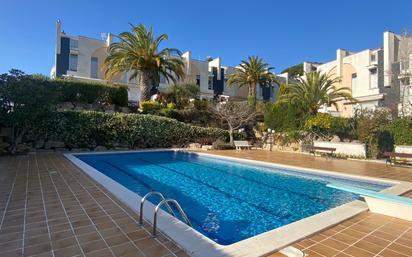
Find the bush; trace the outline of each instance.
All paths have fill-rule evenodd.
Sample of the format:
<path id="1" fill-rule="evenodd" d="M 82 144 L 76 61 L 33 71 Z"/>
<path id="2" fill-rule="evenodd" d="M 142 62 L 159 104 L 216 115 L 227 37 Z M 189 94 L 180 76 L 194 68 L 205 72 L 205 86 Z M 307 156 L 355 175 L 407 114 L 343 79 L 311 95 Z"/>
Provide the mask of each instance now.
<path id="1" fill-rule="evenodd" d="M 46 115 L 37 121 L 32 129 L 25 139 L 26 142 L 32 142 L 38 140 L 44 140 L 63 141 L 68 148 L 93 148 L 99 145 L 105 146 L 116 145 L 126 145 L 131 148 L 168 147 L 194 141 L 199 138 L 210 138 L 212 142 L 219 138 L 225 140 L 228 136 L 227 131 L 215 128 L 206 128 L 188 125 L 169 118 L 150 115 L 133 114 L 90 112 L 80 112 L 70 111 L 68 112 L 53 112 Z"/>
<path id="2" fill-rule="evenodd" d="M 392 137 L 390 133 L 383 132 L 384 127 L 391 123 L 392 118 L 389 112 L 385 110 L 376 110 L 374 111 L 366 111 L 361 114 L 357 119 L 357 133 L 359 141 L 366 144 L 367 152 L 368 157 L 376 158 L 380 156 L 384 151 L 391 151 L 393 148 L 393 141 Z"/>
<path id="3" fill-rule="evenodd" d="M 57 97 L 57 102 L 63 102 L 82 103 L 91 104 L 95 103 L 104 104 L 113 104 L 124 107 L 128 105 L 128 92 L 126 87 L 122 86 L 115 86 L 71 80 L 64 80 L 60 79 L 50 80 L 38 79 L 33 79 L 34 83 L 39 84 L 45 84 Z"/>
<path id="4" fill-rule="evenodd" d="M 231 144 L 226 142 L 219 139 L 212 143 L 213 149 L 218 150 L 228 150 L 235 149 L 235 146 Z"/>
<path id="5" fill-rule="evenodd" d="M 160 102 L 156 101 L 143 101 L 141 102 L 140 103 L 140 107 L 143 113 L 153 113 L 163 108 L 163 106 Z"/>
<path id="6" fill-rule="evenodd" d="M 196 100 L 198 99 L 194 100 L 193 104 L 194 104 L 195 109 L 200 110 L 208 110 L 209 108 L 209 102 L 206 100 Z"/>
<path id="7" fill-rule="evenodd" d="M 309 118 L 305 121 L 304 129 L 309 132 L 317 135 L 323 137 L 330 137 L 336 134 L 342 140 L 346 138 L 353 139 L 354 137 L 354 133 L 352 128 L 349 123 L 349 119 L 341 117 L 335 117 L 329 114 L 321 113 L 316 114 L 318 115 Z"/>
<path id="8" fill-rule="evenodd" d="M 288 103 L 276 103 L 272 104 L 268 104 L 265 109 L 264 116 L 264 122 L 266 127 L 273 129 L 276 131 L 283 131 L 298 130 L 302 126 L 305 119 L 300 113 L 299 109 L 295 105 Z"/>
<path id="9" fill-rule="evenodd" d="M 396 145 L 412 145 L 412 119 L 411 117 L 407 117 L 405 118 L 398 118 L 384 126 L 381 130 L 382 132 L 386 132 L 391 134 L 393 138 L 393 143 Z"/>

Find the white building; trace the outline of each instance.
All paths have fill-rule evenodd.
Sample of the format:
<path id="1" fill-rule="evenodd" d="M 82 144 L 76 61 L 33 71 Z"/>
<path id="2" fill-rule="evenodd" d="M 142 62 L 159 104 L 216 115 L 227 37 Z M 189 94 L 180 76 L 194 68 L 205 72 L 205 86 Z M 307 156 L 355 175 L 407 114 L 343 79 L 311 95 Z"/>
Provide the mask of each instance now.
<path id="1" fill-rule="evenodd" d="M 357 101 L 357 103 L 352 103 L 348 101 L 339 101 L 337 110 L 333 107 L 328 107 L 326 111 L 335 115 L 349 117 L 353 115 L 357 109 L 368 109 L 373 110 L 379 108 L 387 108 L 396 112 L 400 101 L 400 87 L 398 79 L 393 75 L 394 71 L 398 69 L 399 48 L 400 40 L 399 36 L 391 32 L 385 32 L 383 36 L 383 48 L 368 49 L 358 52 L 352 52 L 342 49 L 336 50 L 336 59 L 326 63 L 316 63 L 304 62 L 304 72 L 317 71 L 329 74 L 333 77 L 341 77 L 341 82 L 336 86 L 350 88 L 352 95 Z"/>
<path id="2" fill-rule="evenodd" d="M 105 83 L 104 74 L 102 69 L 102 65 L 107 55 L 107 50 L 112 42 L 112 34 L 108 33 L 104 39 L 95 39 L 82 36 L 73 36 L 62 32 L 61 26 L 61 22 L 57 20 L 56 27 L 56 55 L 55 64 L 52 70 L 52 76 L 57 78 L 70 77 L 74 79 L 93 81 Z M 215 58 L 211 60 L 201 60 L 193 59 L 190 51 L 184 53 L 181 57 L 185 65 L 185 76 L 181 82 L 186 82 L 193 83 L 199 86 L 201 98 L 213 98 L 214 95 L 225 95 L 233 98 L 246 99 L 248 94 L 248 88 L 245 86 L 240 88 L 235 85 L 228 87 L 227 82 L 228 76 L 234 72 L 234 67 L 231 67 L 222 65 L 221 58 Z M 124 74 L 113 81 L 118 84 L 123 84 L 128 86 L 129 90 L 129 101 L 136 102 L 140 97 L 140 91 L 135 80 L 129 81 L 128 74 Z M 257 100 L 263 100 L 274 101 L 277 90 L 276 86 L 270 87 L 258 87 L 257 94 Z M 167 91 L 170 85 L 162 76 L 158 88 L 159 91 Z"/>

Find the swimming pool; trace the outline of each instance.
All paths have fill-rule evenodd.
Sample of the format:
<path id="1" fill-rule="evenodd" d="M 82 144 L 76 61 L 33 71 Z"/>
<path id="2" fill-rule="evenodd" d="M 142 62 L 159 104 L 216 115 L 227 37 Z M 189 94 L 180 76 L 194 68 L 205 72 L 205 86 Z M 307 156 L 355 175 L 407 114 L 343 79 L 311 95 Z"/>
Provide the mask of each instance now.
<path id="1" fill-rule="evenodd" d="M 207 237 L 221 245 L 229 245 L 322 212 L 355 200 L 359 197 L 353 194 L 326 187 L 327 183 L 345 183 L 372 190 L 379 191 L 392 186 L 385 183 L 365 181 L 313 174 L 297 169 L 288 169 L 271 165 L 253 165 L 235 159 L 231 160 L 191 153 L 175 151 L 157 151 L 151 152 L 76 155 L 76 157 L 135 193 L 142 196 L 151 191 L 158 191 L 170 198 L 176 199 L 181 205 L 188 216 L 195 229 Z M 158 203 L 151 199 L 152 203 Z"/>

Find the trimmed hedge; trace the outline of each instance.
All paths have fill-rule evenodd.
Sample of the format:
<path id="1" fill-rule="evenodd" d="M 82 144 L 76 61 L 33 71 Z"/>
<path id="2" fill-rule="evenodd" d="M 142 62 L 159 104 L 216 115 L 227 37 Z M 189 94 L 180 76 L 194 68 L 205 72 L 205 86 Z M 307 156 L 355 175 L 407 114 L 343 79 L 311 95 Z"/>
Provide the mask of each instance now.
<path id="1" fill-rule="evenodd" d="M 104 146 L 110 148 L 116 145 L 127 146 L 132 149 L 139 148 L 168 147 L 194 141 L 195 139 L 209 137 L 216 140 L 220 138 L 227 139 L 228 135 L 227 131 L 216 128 L 207 128 L 189 125 L 175 120 L 159 116 L 134 114 L 67 111 L 69 112 L 54 112 L 38 120 L 34 127 L 26 137 L 26 142 L 41 140 L 61 141 L 64 142 L 67 148 L 88 148 L 92 149 L 98 146 Z"/>
<path id="2" fill-rule="evenodd" d="M 108 85 L 96 83 L 82 82 L 82 81 L 63 79 L 54 79 L 52 80 L 40 77 L 33 76 L 29 76 L 31 87 L 45 89 L 53 96 L 50 100 L 58 103 L 65 102 L 92 104 L 96 103 L 103 104 L 112 104 L 124 107 L 128 105 L 128 90 L 125 86 L 115 85 Z"/>

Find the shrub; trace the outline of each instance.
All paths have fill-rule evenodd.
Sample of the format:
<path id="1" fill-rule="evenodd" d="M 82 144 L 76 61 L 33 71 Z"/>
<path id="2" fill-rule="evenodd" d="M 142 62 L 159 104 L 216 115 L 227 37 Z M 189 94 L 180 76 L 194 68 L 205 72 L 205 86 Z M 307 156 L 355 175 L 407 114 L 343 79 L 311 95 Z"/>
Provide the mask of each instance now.
<path id="1" fill-rule="evenodd" d="M 390 134 L 386 133 L 381 133 L 383 132 L 382 128 L 387 125 L 391 122 L 392 118 L 389 112 L 385 110 L 377 110 L 373 111 L 364 111 L 357 119 L 357 132 L 359 141 L 366 144 L 367 150 L 367 156 L 374 158 L 379 157 L 380 154 L 385 151 L 389 151 L 393 149 L 393 143 L 388 144 L 383 142 L 394 142 Z"/>
<path id="2" fill-rule="evenodd" d="M 223 141 L 219 139 L 212 143 L 213 149 L 218 150 L 228 150 L 235 149 L 235 146 L 227 142 Z"/>
<path id="3" fill-rule="evenodd" d="M 198 85 L 187 83 L 185 84 L 181 84 L 173 85 L 167 92 L 169 100 L 176 104 L 176 108 L 178 109 L 182 109 L 189 105 L 189 99 L 198 97 L 200 90 Z"/>
<path id="4" fill-rule="evenodd" d="M 140 107 L 143 113 L 153 113 L 161 109 L 162 109 L 163 105 L 160 102 L 156 101 L 144 101 L 140 102 Z"/>
<path id="5" fill-rule="evenodd" d="M 341 117 L 335 117 L 329 114 L 321 113 L 316 114 L 318 115 L 308 118 L 305 123 L 304 129 L 309 132 L 324 137 L 328 137 L 336 135 L 342 140 L 346 138 L 353 139 L 354 135 L 353 130 L 349 123 L 349 119 Z"/>
<path id="6" fill-rule="evenodd" d="M 57 96 L 57 102 L 87 103 L 88 104 L 98 103 L 103 104 L 113 104 L 124 107 L 128 105 L 128 95 L 127 88 L 123 86 L 116 86 L 94 83 L 85 82 L 73 80 L 61 80 L 63 79 L 48 80 L 34 79 L 36 84 L 46 84 L 49 89 Z"/>
<path id="7" fill-rule="evenodd" d="M 209 106 L 209 102 L 206 100 L 196 100 L 198 99 L 194 100 L 193 104 L 194 104 L 195 109 L 200 110 L 208 110 Z"/>
<path id="8" fill-rule="evenodd" d="M 302 126 L 305 119 L 300 113 L 299 109 L 295 105 L 288 103 L 276 103 L 272 104 L 268 104 L 265 109 L 264 116 L 264 122 L 267 128 L 275 129 L 273 130 L 277 131 L 282 131 L 297 130 Z"/>
<path id="9" fill-rule="evenodd" d="M 381 130 L 384 132 L 390 133 L 393 137 L 393 143 L 396 145 L 412 145 L 412 119 L 411 117 L 408 117 L 404 118 L 399 118 L 385 125 Z"/>
<path id="10" fill-rule="evenodd" d="M 209 138 L 212 142 L 219 138 L 225 140 L 228 136 L 227 131 L 215 128 L 206 128 L 193 126 L 176 121 L 168 118 L 150 115 L 114 113 L 88 112 L 80 112 L 71 111 L 67 112 L 52 112 L 38 120 L 31 131 L 26 137 L 26 142 L 31 142 L 37 140 L 46 140 L 63 141 L 68 148 L 93 148 L 99 145 L 105 146 L 118 144 L 122 145 L 126 145 L 131 148 L 168 147 L 188 142 L 192 142 L 199 138 Z"/>

